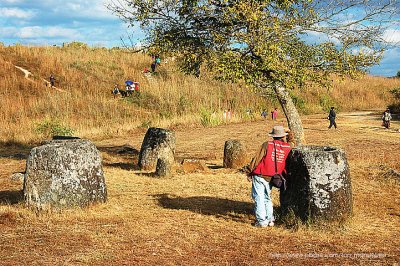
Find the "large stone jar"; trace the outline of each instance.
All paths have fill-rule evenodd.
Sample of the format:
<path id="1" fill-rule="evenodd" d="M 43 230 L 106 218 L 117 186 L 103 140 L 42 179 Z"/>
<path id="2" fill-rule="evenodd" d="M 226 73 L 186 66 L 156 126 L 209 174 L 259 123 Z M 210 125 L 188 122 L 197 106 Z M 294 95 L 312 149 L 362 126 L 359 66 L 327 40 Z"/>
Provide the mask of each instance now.
<path id="1" fill-rule="evenodd" d="M 175 132 L 166 129 L 158 128 L 149 128 L 144 138 L 139 155 L 138 165 L 141 170 L 154 171 L 156 167 L 158 159 L 162 159 L 164 164 L 172 165 L 174 161 L 176 140 L 175 137 Z"/>
<path id="2" fill-rule="evenodd" d="M 282 191 L 280 198 L 282 211 L 286 215 L 291 209 L 296 216 L 299 217 L 304 221 L 341 221 L 347 219 L 352 213 L 352 188 L 349 168 L 344 151 L 338 148 L 332 147 L 310 146 L 300 146 L 293 149 L 287 160 L 287 187 L 286 191 Z"/>
<path id="3" fill-rule="evenodd" d="M 227 140 L 225 143 L 224 148 L 224 152 L 223 167 L 226 168 L 230 168 L 237 169 L 242 167 L 246 164 L 247 160 L 247 153 L 245 148 L 243 144 L 238 140 Z"/>
<path id="4" fill-rule="evenodd" d="M 52 208 L 61 209 L 59 208 L 83 207 L 96 202 L 105 202 L 107 198 L 107 191 L 102 166 L 102 161 L 100 153 L 94 144 L 88 140 L 74 139 L 67 139 L 65 140 L 52 140 L 41 146 L 32 149 L 27 161 L 24 179 L 24 196 L 27 205 L 40 210 Z"/>

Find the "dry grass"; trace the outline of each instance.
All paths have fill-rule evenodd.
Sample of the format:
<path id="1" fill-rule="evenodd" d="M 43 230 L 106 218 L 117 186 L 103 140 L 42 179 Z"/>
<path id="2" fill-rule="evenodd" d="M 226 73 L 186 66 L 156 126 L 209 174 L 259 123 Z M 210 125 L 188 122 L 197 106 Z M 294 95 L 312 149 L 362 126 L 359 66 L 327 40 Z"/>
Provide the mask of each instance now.
<path id="1" fill-rule="evenodd" d="M 196 126 L 177 128 L 177 158 L 204 158 L 212 167 L 207 173 L 175 174 L 169 179 L 160 179 L 134 169 L 134 163 L 137 159 L 135 153 L 122 155 L 117 152 L 123 145 L 128 144 L 139 150 L 146 129 L 132 129 L 130 134 L 95 142 L 103 154 L 109 199 L 106 204 L 93 206 L 87 209 L 37 215 L 24 207 L 18 192 L 22 187 L 20 182 L 10 181 L 9 175 L 14 172 L 23 171 L 25 160 L 20 158 L 27 155 L 30 147 L 10 146 L 2 148 L 0 162 L 3 166 L 0 170 L 0 249 L 1 265 L 141 265 L 260 265 L 269 264 L 284 265 L 288 264 L 325 265 L 397 265 L 400 260 L 399 236 L 400 220 L 399 194 L 400 184 L 398 178 L 386 175 L 385 169 L 392 168 L 400 171 L 398 163 L 400 144 L 399 132 L 381 129 L 378 116 L 352 113 L 346 114 L 339 113 L 338 121 L 339 131 L 327 130 L 327 121 L 322 114 L 303 117 L 307 140 L 311 144 L 340 146 L 346 151 L 351 168 L 354 202 L 354 215 L 348 223 L 339 226 L 313 227 L 300 226 L 295 230 L 279 225 L 271 229 L 261 229 L 250 226 L 253 219 L 249 184 L 242 175 L 235 171 L 221 168 L 224 142 L 230 137 L 243 141 L 251 154 L 265 138 L 266 132 L 273 124 L 268 121 L 229 124 L 211 128 Z M 279 207 L 278 194 L 274 191 L 274 206 Z M 400 121 L 394 121 L 393 128 L 400 129 Z M 282 257 L 274 257 L 273 253 L 280 253 Z M 323 258 L 301 256 L 314 256 L 327 256 Z"/>
<path id="2" fill-rule="evenodd" d="M 131 54 L 123 50 L 98 48 L 56 47 L 26 47 L 18 45 L 9 47 L 0 46 L 0 113 L 0 138 L 4 141 L 26 143 L 38 142 L 45 137 L 37 130 L 38 126 L 49 121 L 69 129 L 74 129 L 75 135 L 93 139 L 102 139 L 127 133 L 133 128 L 153 126 L 199 125 L 202 117 L 215 111 L 219 119 L 216 124 L 221 123 L 223 109 L 232 109 L 236 121 L 244 121 L 252 119 L 245 113 L 250 107 L 258 118 L 262 109 L 270 110 L 278 105 L 275 99 L 264 99 L 252 93 L 246 87 L 213 81 L 206 75 L 200 78 L 188 77 L 177 72 L 172 61 L 165 63 L 165 59 L 151 82 L 140 72 L 151 64 L 151 58 L 143 54 Z M 297 92 L 299 109 L 304 113 L 324 113 L 332 104 L 340 110 L 349 110 L 383 109 L 391 102 L 389 90 L 400 86 L 400 80 L 366 76 L 357 81 L 335 79 L 333 89 L 314 88 L 304 92 Z M 140 82 L 143 96 L 129 99 L 113 99 L 111 91 L 115 84 L 119 83 L 121 88 L 125 79 L 132 79 Z M 58 91 L 45 86 L 44 79 L 48 79 L 51 72 L 56 76 L 56 86 L 66 92 Z M 23 73 L 14 67 L 15 65 L 28 69 L 33 75 L 30 81 L 25 79 Z"/>

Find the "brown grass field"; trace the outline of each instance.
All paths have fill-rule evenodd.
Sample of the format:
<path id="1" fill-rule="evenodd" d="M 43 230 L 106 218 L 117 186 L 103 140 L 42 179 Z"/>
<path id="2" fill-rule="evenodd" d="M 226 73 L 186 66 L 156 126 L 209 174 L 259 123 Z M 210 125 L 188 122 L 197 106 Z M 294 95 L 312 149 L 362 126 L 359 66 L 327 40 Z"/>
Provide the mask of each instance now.
<path id="1" fill-rule="evenodd" d="M 201 119 L 208 118 L 213 111 L 221 119 L 224 110 L 231 109 L 235 114 L 235 122 L 251 120 L 246 111 L 251 108 L 257 117 L 264 108 L 268 112 L 279 105 L 275 97 L 262 98 L 248 87 L 238 84 L 223 83 L 213 80 L 204 71 L 201 78 L 188 77 L 177 71 L 174 61 L 162 57 L 162 63 L 150 81 L 140 72 L 151 64 L 151 57 L 144 54 L 129 53 L 125 50 L 68 46 L 64 47 L 48 47 L 4 46 L 0 44 L 0 140 L 6 142 L 27 143 L 38 142 L 46 136 L 37 130 L 38 126 L 50 124 L 54 127 L 70 129 L 78 136 L 93 139 L 102 139 L 114 136 L 129 134 L 131 129 L 150 126 L 173 127 L 177 125 L 198 124 Z M 301 91 L 297 89 L 293 91 L 299 112 L 303 114 L 324 113 L 333 105 L 340 111 L 371 110 L 382 110 L 394 100 L 389 90 L 400 87 L 400 79 L 366 76 L 354 80 L 334 78 L 332 88 L 316 87 Z M 126 79 L 131 79 L 140 82 L 141 97 L 120 98 L 114 99 L 110 93 L 116 83 L 122 88 Z M 59 90 L 48 87 L 45 81 L 51 73 L 56 77 L 56 86 Z M 22 67 L 32 73 L 28 80 L 16 66 Z M 219 118 L 214 124 L 222 124 Z"/>
<path id="2" fill-rule="evenodd" d="M 324 115 L 303 115 L 307 144 L 330 145 L 344 148 L 349 161 L 353 188 L 354 216 L 344 224 L 288 227 L 281 223 L 272 228 L 254 228 L 251 224 L 254 219 L 250 194 L 251 186 L 239 172 L 222 168 L 223 149 L 225 140 L 232 138 L 242 140 L 251 155 L 266 138 L 266 134 L 272 126 L 272 122 L 261 120 L 250 122 L 232 123 L 209 128 L 194 125 L 176 127 L 177 141 L 177 158 L 200 158 L 206 160 L 210 169 L 205 172 L 186 174 L 177 171 L 171 178 L 160 179 L 136 169 L 137 153 L 119 153 L 126 144 L 139 150 L 145 133 L 143 128 L 131 129 L 128 133 L 112 138 L 94 141 L 102 153 L 106 180 L 108 188 L 108 203 L 84 208 L 37 215 L 25 207 L 21 197 L 22 182 L 10 180 L 11 173 L 24 171 L 26 158 L 32 146 L 5 144 L 1 146 L 0 191 L 0 265 L 398 265 L 400 261 L 400 177 L 393 174 L 393 170 L 399 172 L 400 120 L 393 121 L 392 130 L 384 130 L 380 125 L 379 113 L 358 112 L 344 113 L 339 112 L 337 122 L 339 130 L 327 129 L 328 122 Z M 280 207 L 276 189 L 273 194 L 275 208 Z"/>

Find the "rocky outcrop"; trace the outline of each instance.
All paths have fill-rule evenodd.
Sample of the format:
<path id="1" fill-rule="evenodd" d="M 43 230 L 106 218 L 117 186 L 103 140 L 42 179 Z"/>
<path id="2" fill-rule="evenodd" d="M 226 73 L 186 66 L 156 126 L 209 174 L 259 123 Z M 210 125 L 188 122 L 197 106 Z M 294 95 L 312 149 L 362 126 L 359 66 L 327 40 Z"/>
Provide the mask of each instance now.
<path id="1" fill-rule="evenodd" d="M 24 195 L 26 204 L 40 210 L 52 208 L 59 209 L 73 207 L 83 207 L 96 202 L 105 202 L 107 198 L 107 190 L 102 168 L 102 162 L 100 153 L 94 144 L 88 140 L 72 139 L 66 140 L 54 140 L 50 141 L 46 144 L 32 149 L 28 158 L 26 168 L 24 179 Z"/>
<path id="2" fill-rule="evenodd" d="M 339 221 L 347 219 L 352 213 L 352 189 L 349 168 L 345 154 L 343 150 L 333 147 L 307 146 L 300 146 L 293 149 L 287 160 L 287 187 L 286 191 L 282 192 L 280 198 L 282 211 L 285 214 L 292 210 L 297 217 L 299 217 L 304 221 Z"/>
<path id="3" fill-rule="evenodd" d="M 247 160 L 247 153 L 245 148 L 243 144 L 238 140 L 228 140 L 225 142 L 224 151 L 223 168 L 229 168 L 238 169 L 242 167 L 246 164 Z"/>
<path id="4" fill-rule="evenodd" d="M 141 170 L 154 171 L 156 167 L 157 161 L 160 157 L 167 163 L 173 164 L 174 160 L 175 150 L 176 141 L 174 132 L 166 129 L 158 128 L 149 128 L 144 138 L 139 155 L 138 165 Z"/>
<path id="5" fill-rule="evenodd" d="M 194 159 L 184 159 L 181 164 L 183 173 L 186 173 L 203 172 L 208 170 L 208 168 L 206 165 L 204 160 Z"/>

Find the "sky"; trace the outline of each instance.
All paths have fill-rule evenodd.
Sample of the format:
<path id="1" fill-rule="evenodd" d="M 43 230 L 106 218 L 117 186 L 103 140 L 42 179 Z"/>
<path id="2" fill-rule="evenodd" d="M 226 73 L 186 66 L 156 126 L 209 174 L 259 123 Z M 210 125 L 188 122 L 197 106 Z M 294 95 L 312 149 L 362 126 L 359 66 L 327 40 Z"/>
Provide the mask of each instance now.
<path id="1" fill-rule="evenodd" d="M 143 36 L 139 28 L 135 27 L 129 27 L 106 8 L 107 0 L 0 0 L 0 42 L 6 45 L 13 45 L 17 43 L 25 45 L 61 45 L 62 43 L 76 41 L 87 43 L 92 46 L 103 47 L 108 47 L 123 46 L 121 39 L 126 40 L 129 35 L 135 40 L 139 40 Z M 385 76 L 395 76 L 400 69 L 400 47 L 395 47 L 386 51 L 380 64 L 371 68 L 370 73 L 374 75 Z M 392 42 L 400 42 L 400 29 L 386 32 L 386 38 Z"/>

